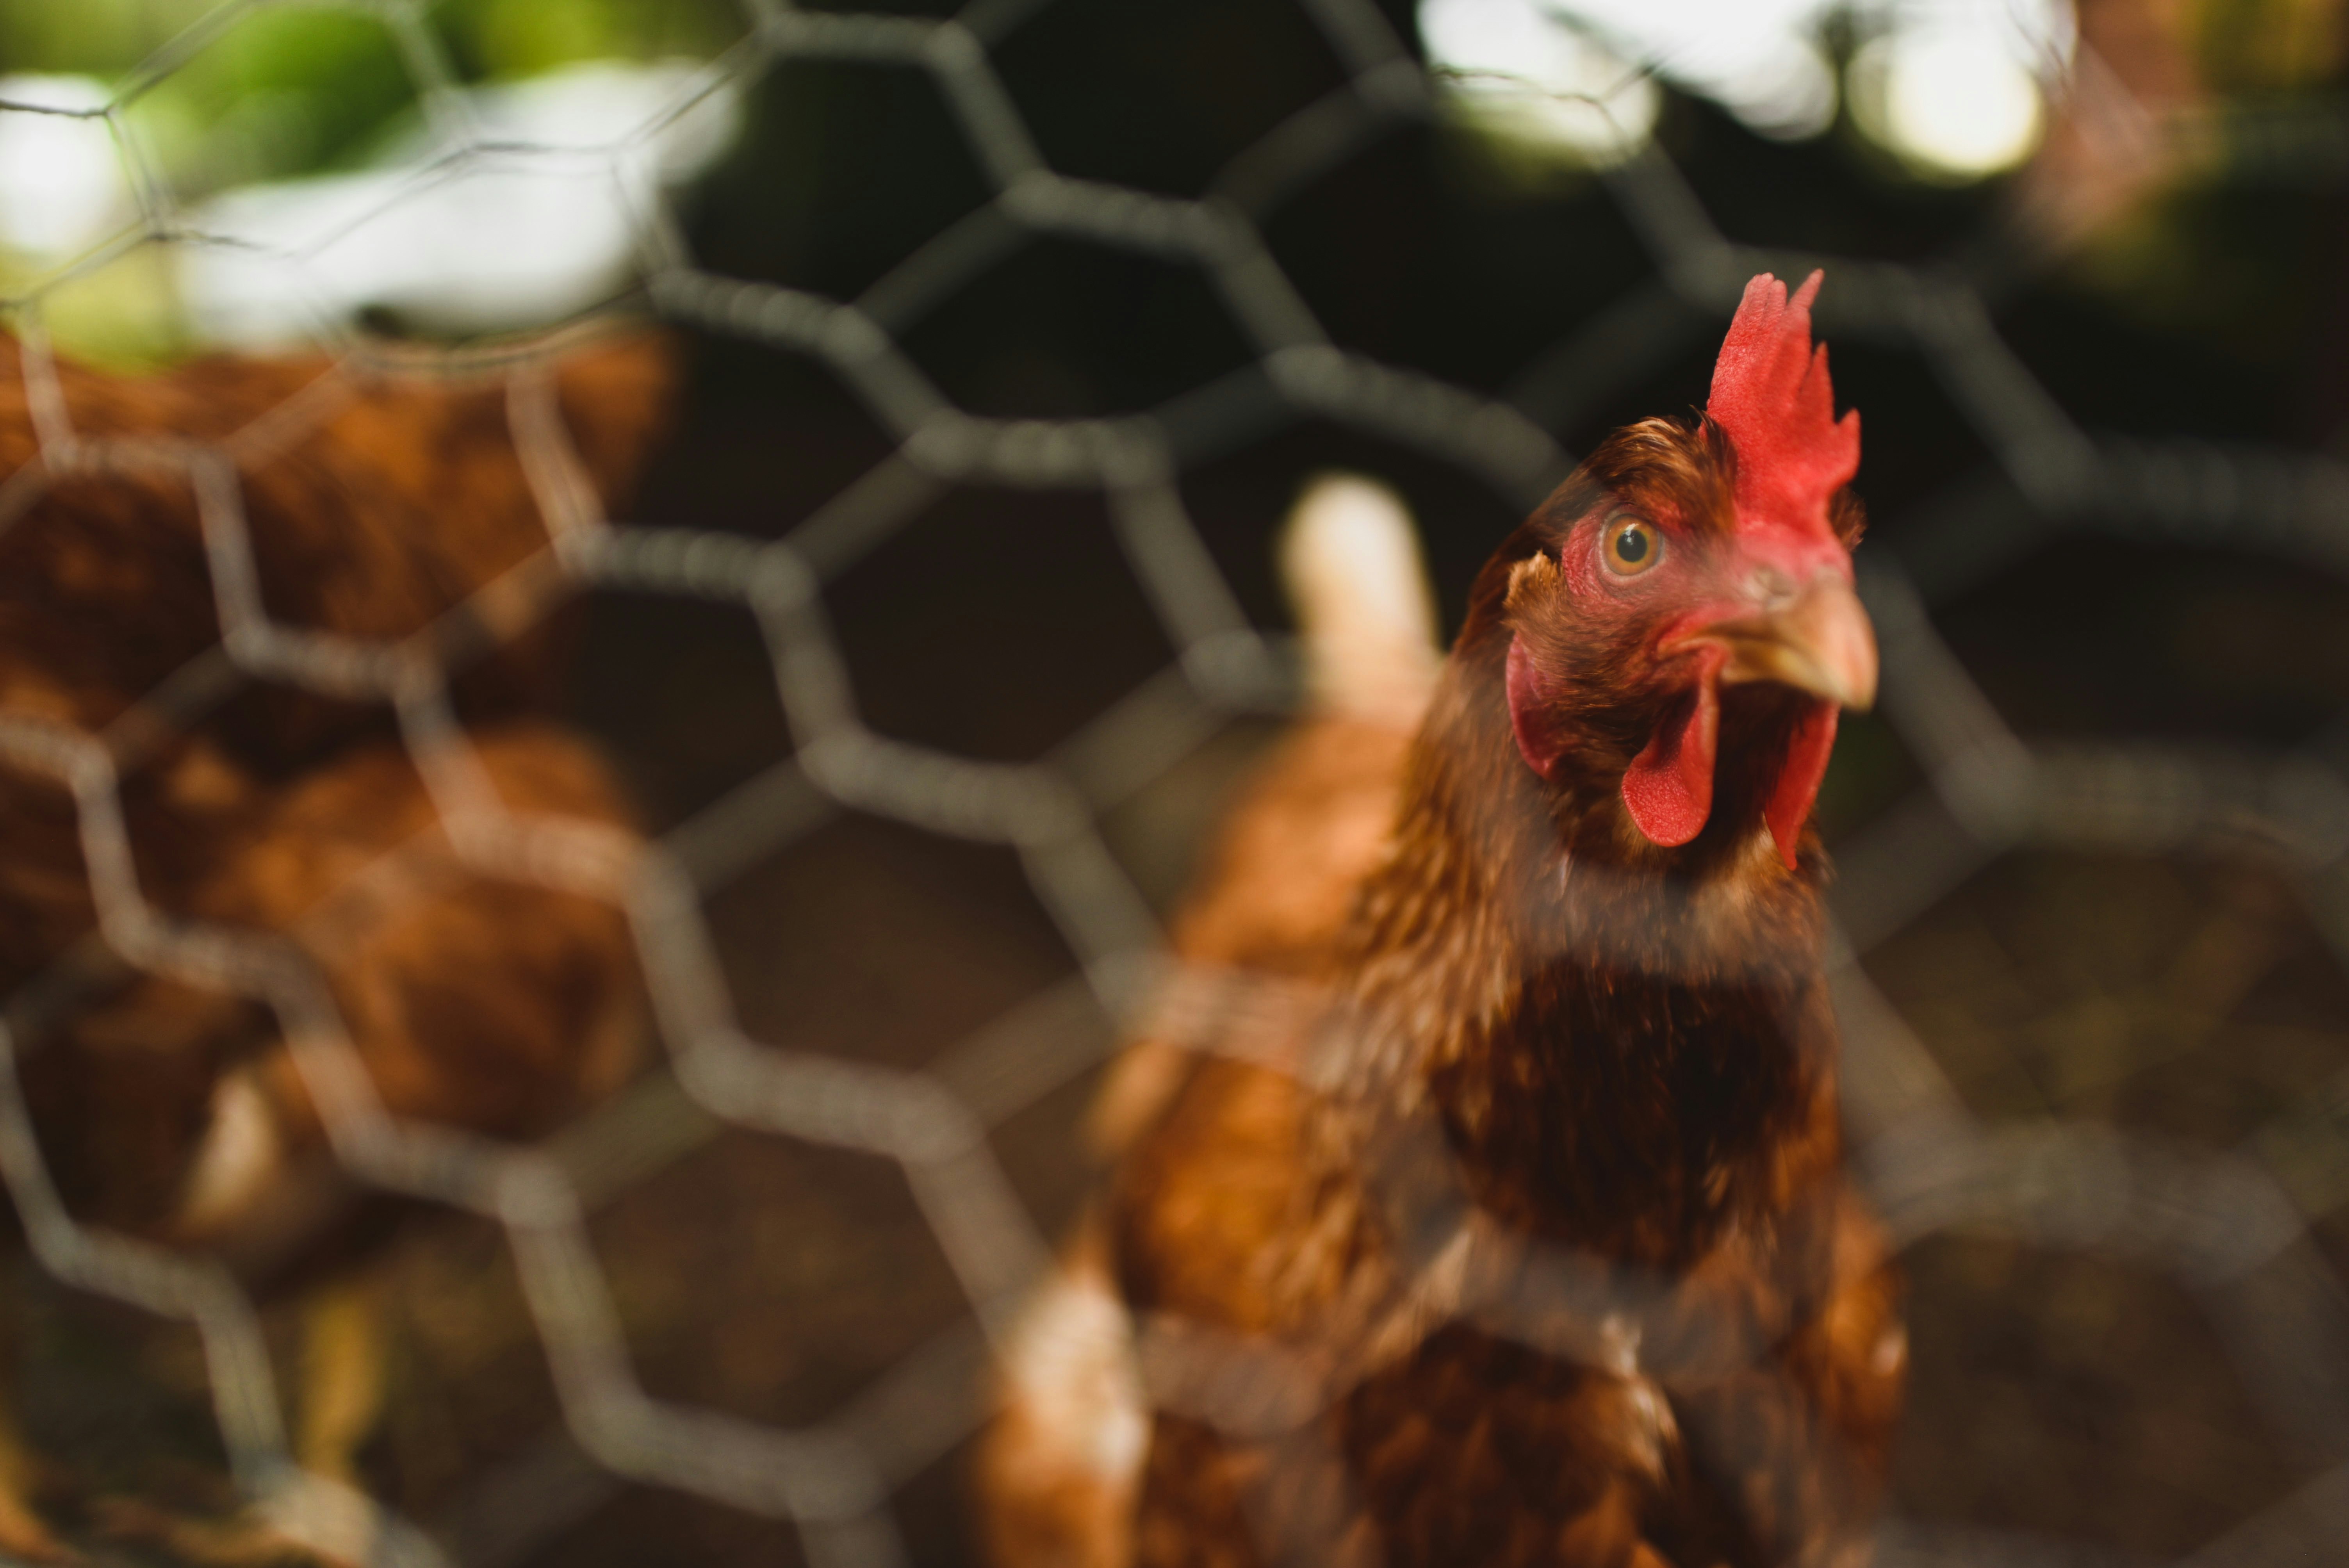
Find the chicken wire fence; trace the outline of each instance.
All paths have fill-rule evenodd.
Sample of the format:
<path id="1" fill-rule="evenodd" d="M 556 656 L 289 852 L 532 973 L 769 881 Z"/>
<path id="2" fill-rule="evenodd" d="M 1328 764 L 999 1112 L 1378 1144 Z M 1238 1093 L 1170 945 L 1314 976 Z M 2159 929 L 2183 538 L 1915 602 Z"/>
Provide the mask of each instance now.
<path id="1" fill-rule="evenodd" d="M 221 645 L 100 734 L 0 714 L 0 755 L 71 791 L 103 943 L 136 967 L 254 997 L 279 1020 L 343 1169 L 367 1185 L 483 1217 L 503 1232 L 574 1443 L 609 1472 L 793 1522 L 809 1560 L 832 1566 L 905 1560 L 895 1496 L 985 1421 L 988 1354 L 1053 1252 L 1001 1168 L 990 1134 L 1100 1061 L 1112 1021 L 1216 1045 L 1248 986 L 1244 977 L 1171 974 L 1152 910 L 1103 841 L 1101 820 L 1236 716 L 1280 711 L 1296 686 L 1281 641 L 1252 626 L 1187 513 L 1178 478 L 1226 434 L 1311 415 L 1457 465 L 1521 510 L 1543 498 L 1574 460 L 1527 410 L 1335 346 L 1264 241 L 1266 215 L 1391 127 L 1435 111 L 1430 76 L 1368 0 L 1301 0 L 1346 77 L 1229 162 L 1196 201 L 1068 177 L 1046 165 L 989 49 L 1050 0 L 977 0 L 949 20 L 800 10 L 761 0 L 746 36 L 605 158 L 631 211 L 646 297 L 659 318 L 821 364 L 891 436 L 894 451 L 778 541 L 602 516 L 543 374 L 568 338 L 469 356 L 507 383 L 511 431 L 547 527 L 543 548 L 410 639 L 373 645 L 270 619 L 241 521 L 238 464 L 303 439 L 309 414 L 289 404 L 223 443 L 78 435 L 45 347 L 42 291 L 14 303 L 40 459 L 0 488 L 11 521 L 58 477 L 142 464 L 192 481 L 217 601 Z M 1975 1116 L 1859 961 L 1999 855 L 2031 845 L 2149 853 L 2220 845 L 2287 866 L 2324 937 L 2349 958 L 2349 784 L 2334 754 L 2019 739 L 1935 629 L 1935 603 L 2072 531 L 2259 551 L 2336 573 L 2349 566 L 2349 468 L 2301 451 L 2102 437 L 2078 427 L 2002 339 L 1982 292 L 1962 270 L 1753 249 L 1719 233 L 1667 154 L 1649 146 L 1604 171 L 1605 189 L 1647 247 L 1656 275 L 1537 358 L 1548 406 L 1593 401 L 1691 344 L 1689 312 L 1724 322 L 1751 273 L 1829 268 L 1821 335 L 1913 348 L 1994 456 L 2001 480 L 1950 490 L 1908 539 L 1910 571 L 1864 552 L 1859 583 L 1882 644 L 1882 711 L 1922 767 L 1923 783 L 1838 846 L 1833 978 L 1855 1172 L 1901 1243 L 1956 1230 L 2129 1258 L 2173 1277 L 2209 1313 L 2258 1409 L 2316 1478 L 2194 1553 L 2196 1568 L 2334 1563 L 2349 1535 L 2349 1301 L 2308 1227 L 2349 1191 L 2349 1101 L 2311 1101 L 2276 1138 L 2235 1153 L 2190 1149 L 2090 1121 L 1994 1121 Z M 250 680 L 388 704 L 458 855 L 479 872 L 606 900 L 630 921 L 666 1054 L 658 1069 L 544 1146 L 514 1147 L 387 1115 L 316 965 L 288 938 L 172 919 L 142 899 L 117 785 L 145 754 Z M 719 1124 L 894 1161 L 968 1300 L 968 1317 L 824 1420 L 786 1429 L 654 1398 L 640 1382 L 588 1217 Z M 1094 493 L 1179 658 L 1040 762 L 983 763 L 868 728 L 826 607 L 827 586 L 956 485 Z M 740 1026 L 705 917 L 712 891 L 845 809 L 1011 850 L 1081 970 L 914 1071 L 775 1046 Z M 793 753 L 652 841 L 507 810 L 473 757 L 450 693 L 456 674 L 576 594 L 605 588 L 740 606 L 761 628 Z M 994 194 L 852 300 L 721 275 L 698 265 L 660 193 L 616 171 L 626 148 L 725 85 L 805 58 L 897 65 L 932 78 Z M 900 336 L 1025 237 L 1045 235 L 1197 268 L 1252 346 L 1252 364 L 1164 407 L 1126 418 L 996 419 L 959 409 L 899 346 Z M 36 978 L 0 1027 L 0 1168 L 38 1264 L 65 1283 L 193 1326 L 220 1432 L 242 1491 L 292 1534 L 370 1562 L 446 1563 L 446 1544 L 374 1500 L 294 1464 L 258 1306 L 222 1264 L 77 1223 L 53 1187 L 15 1068 L 16 1042 L 47 1003 Z M 397 41 L 444 147 L 409 190 L 481 168 L 577 170 L 580 150 L 479 139 L 416 4 L 367 5 Z M 2120 1562 L 2098 1545 L 1890 1518 L 1878 1548 L 1885 1563 Z M 1167 1328 L 1148 1367 L 1154 1399 L 1237 1428 L 1262 1418 L 1217 1405 L 1216 1367 L 1259 1354 Z M 0 114 L 81 113 L 108 120 L 248 8 L 232 4 L 88 112 L 0 103 Z M 122 244 L 206 242 L 123 137 L 142 224 Z M 1507 1333 L 1510 1302 L 1452 1303 Z"/>

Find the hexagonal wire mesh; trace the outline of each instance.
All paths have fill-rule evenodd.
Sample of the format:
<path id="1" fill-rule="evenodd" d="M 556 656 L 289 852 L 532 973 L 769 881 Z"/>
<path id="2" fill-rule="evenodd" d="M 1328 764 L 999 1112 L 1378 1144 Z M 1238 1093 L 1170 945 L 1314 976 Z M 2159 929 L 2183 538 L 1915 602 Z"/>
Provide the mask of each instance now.
<path id="1" fill-rule="evenodd" d="M 235 448 L 305 438 L 298 407 L 221 445 L 79 436 L 43 345 L 41 293 L 16 303 L 39 459 L 0 489 L 16 516 L 56 477 L 139 462 L 187 476 L 199 497 L 222 643 L 104 734 L 0 714 L 0 757 L 70 790 L 103 943 L 136 968 L 251 996 L 274 1012 L 350 1176 L 485 1220 L 503 1235 L 574 1444 L 609 1471 L 792 1522 L 811 1562 L 883 1564 L 906 1555 L 892 1498 L 981 1421 L 985 1351 L 1052 1253 L 990 1144 L 990 1133 L 1098 1063 L 1110 1036 L 1083 1019 L 1173 1018 L 1156 918 L 1102 837 L 1104 815 L 1182 761 L 1225 717 L 1278 710 L 1290 685 L 1278 643 L 1253 627 L 1185 509 L 1186 429 L 1282 407 L 1437 457 L 1526 508 L 1568 471 L 1571 457 L 1525 411 L 1333 345 L 1263 238 L 1265 215 L 1392 123 L 1430 114 L 1427 75 L 1366 0 L 1304 0 L 1345 80 L 1233 158 L 1196 200 L 1064 176 L 1040 154 L 989 50 L 1045 0 L 978 0 L 950 20 L 799 10 L 766 0 L 749 33 L 635 135 L 785 59 L 890 63 L 932 78 L 991 194 L 852 302 L 702 268 L 661 201 L 635 188 L 637 258 L 657 315 L 822 365 L 888 436 L 890 453 L 779 541 L 605 518 L 537 371 L 563 339 L 504 353 L 513 435 L 547 526 L 543 548 L 417 635 L 376 645 L 279 624 L 263 605 L 243 521 Z M 1860 582 L 1882 642 L 1884 712 L 1923 769 L 1915 791 L 1841 845 L 1834 976 L 1856 1170 L 1903 1243 L 1953 1231 L 2116 1255 L 2174 1277 L 2208 1313 L 2265 1419 L 2336 1467 L 2349 1452 L 2349 1307 L 2307 1232 L 2305 1205 L 2255 1153 L 2199 1152 L 2088 1121 L 1978 1119 L 1859 965 L 1993 858 L 2023 845 L 2162 852 L 2251 822 L 2271 832 L 2329 939 L 2341 942 L 2349 784 L 2322 758 L 2018 739 L 1936 631 L 1930 589 L 1871 556 Z M 316 964 L 285 938 L 166 918 L 143 897 L 117 785 L 158 729 L 190 723 L 246 679 L 388 704 L 458 855 L 474 869 L 602 899 L 627 913 L 667 1050 L 661 1068 L 552 1145 L 519 1148 L 387 1116 Z M 784 1428 L 653 1397 L 639 1377 L 590 1212 L 718 1125 L 875 1156 L 899 1168 L 970 1312 L 827 1418 Z M 1614 349 L 1671 299 L 1724 318 L 1748 274 L 1831 266 L 1822 331 L 1914 348 L 2034 513 L 2155 542 L 2221 542 L 2339 572 L 2349 554 L 2349 473 L 2305 454 L 2096 438 L 2078 428 L 2002 341 L 1976 287 L 1957 272 L 1753 250 L 1718 233 L 1668 156 L 1650 147 L 1603 176 L 1658 276 L 1544 358 L 1551 399 L 1595 398 L 1628 375 Z M 1034 763 L 985 762 L 889 738 L 867 725 L 827 606 L 828 589 L 954 485 L 1094 494 L 1177 658 L 1065 745 Z M 1009 850 L 1080 969 L 918 1069 L 761 1043 L 741 1026 L 705 911 L 713 889 L 844 810 Z M 755 622 L 789 730 L 792 753 L 650 841 L 506 809 L 484 776 L 450 693 L 464 665 L 573 595 L 600 588 L 737 606 Z M 1250 363 L 1186 397 L 1182 416 L 1001 419 L 966 413 L 898 344 L 1020 236 L 1053 236 L 1197 269 L 1246 338 Z M 0 1168 L 39 1265 L 65 1283 L 192 1326 L 236 1482 L 293 1532 L 385 1562 L 447 1562 L 446 1542 L 293 1461 L 259 1309 L 222 1265 L 78 1224 L 60 1202 L 0 1032 Z M 2327 1468 L 2194 1556 L 2196 1563 L 2318 1563 L 2349 1538 L 2349 1467 Z M 414 3 L 378 5 L 447 142 L 429 177 L 485 160 L 522 170 L 577 150 L 478 143 Z M 1886 1562 L 2094 1561 L 2060 1543 L 1894 1521 Z M 1998 502 L 1960 496 L 1936 520 L 1958 579 L 2040 545 Z M 201 244 L 168 191 L 129 157 L 143 226 L 124 243 Z M 2302 1166 L 2349 1160 L 2335 1108 L 2312 1102 L 2292 1124 Z M 163 52 L 106 108 L 78 112 L 109 120 L 202 40 Z M 1511 1300 L 1453 1304 L 1510 1333 Z"/>

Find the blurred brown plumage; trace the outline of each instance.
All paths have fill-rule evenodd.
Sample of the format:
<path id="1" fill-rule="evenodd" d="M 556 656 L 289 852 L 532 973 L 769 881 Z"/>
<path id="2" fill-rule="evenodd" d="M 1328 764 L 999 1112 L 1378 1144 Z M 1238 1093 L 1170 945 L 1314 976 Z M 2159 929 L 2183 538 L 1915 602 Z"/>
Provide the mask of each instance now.
<path id="1" fill-rule="evenodd" d="M 297 1458 L 315 1470 L 347 1480 L 382 1394 L 365 1305 L 365 1253 L 336 1222 L 356 1198 L 277 1020 L 257 998 L 129 965 L 102 938 L 77 799 L 42 752 L 43 736 L 95 740 L 113 764 L 140 899 L 169 923 L 286 940 L 323 980 L 382 1107 L 393 1116 L 508 1140 L 534 1138 L 624 1080 L 640 1046 L 641 986 L 624 917 L 607 902 L 479 872 L 463 861 L 387 703 L 336 672 L 429 634 L 463 669 L 456 691 L 476 779 L 515 820 L 558 819 L 625 854 L 634 830 L 617 784 L 585 742 L 539 715 L 561 652 L 561 614 L 469 624 L 462 603 L 500 579 L 527 589 L 554 531 L 589 524 L 632 485 L 667 418 L 675 372 L 664 341 L 641 334 L 460 371 L 365 367 L 353 361 L 214 359 L 135 378 L 85 370 L 0 338 L 0 717 L 15 738 L 0 751 L 0 981 L 48 995 L 46 1019 L 18 1008 L 16 1064 L 45 1162 L 69 1212 L 83 1222 L 226 1259 L 257 1289 L 282 1281 L 330 1303 L 317 1323 Z M 0 1448 L 0 1551 L 38 1558 L 65 1551 L 27 1497 L 40 1463 L 13 1435 Z M 223 648 L 244 617 L 237 595 L 254 593 L 274 633 Z M 171 1542 L 179 1525 L 130 1507 L 111 1515 Z M 237 1532 L 213 1531 L 202 1554 L 235 1561 Z M 326 689 L 293 678 L 306 657 Z M 254 1556 L 285 1548 L 255 1531 Z"/>
<path id="2" fill-rule="evenodd" d="M 1756 279 L 1717 371 L 1710 418 L 1645 421 L 1613 436 L 1491 558 L 1422 717 L 1392 656 L 1287 741 L 1237 803 L 1174 938 L 1190 979 L 1164 1037 L 1133 1047 L 1112 1078 L 1100 1123 L 1121 1150 L 1113 1180 L 1022 1326 L 978 1473 L 988 1544 L 1001 1568 L 1383 1563 L 1391 1568 L 1734 1568 L 1859 1562 L 1906 1353 L 1880 1236 L 1843 1184 L 1834 1086 L 1835 1032 L 1821 969 L 1823 859 L 1807 820 L 1839 706 L 1873 696 L 1874 647 L 1851 586 L 1857 424 L 1835 420 L 1801 294 Z M 1307 604 L 1308 642 L 1341 696 L 1363 636 L 1322 637 Z M 1339 577 L 1383 548 L 1341 530 L 1309 546 Z"/>

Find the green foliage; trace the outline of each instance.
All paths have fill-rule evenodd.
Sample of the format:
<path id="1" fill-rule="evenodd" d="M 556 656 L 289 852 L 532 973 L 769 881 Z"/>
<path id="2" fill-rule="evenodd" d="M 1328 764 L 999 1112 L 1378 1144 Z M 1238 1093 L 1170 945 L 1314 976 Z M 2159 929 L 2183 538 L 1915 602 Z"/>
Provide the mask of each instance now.
<path id="1" fill-rule="evenodd" d="M 75 74 L 96 77 L 119 92 L 123 125 L 146 166 L 186 203 L 241 185 L 332 172 L 369 164 L 394 136 L 420 120 L 419 83 L 440 74 L 459 84 L 515 79 L 586 61 L 713 57 L 746 30 L 746 11 L 733 0 L 0 0 L 0 73 Z M 78 357 L 129 369 L 168 362 L 190 350 L 172 253 L 150 243 L 59 277 L 57 259 L 0 252 L 0 302 L 38 290 L 45 324 L 58 346 Z"/>
<path id="2" fill-rule="evenodd" d="M 488 78 L 526 76 L 561 66 L 593 59 L 651 60 L 677 57 L 707 57 L 716 54 L 744 30 L 740 10 L 728 0 L 449 0 L 434 9 L 434 19 L 466 76 Z"/>
<path id="3" fill-rule="evenodd" d="M 322 170 L 355 162 L 386 125 L 414 103 L 415 87 L 394 36 L 380 21 L 354 10 L 270 7 L 254 10 L 171 71 L 136 101 L 131 111 L 167 171 L 184 192 Z"/>
<path id="4" fill-rule="evenodd" d="M 0 7 L 0 72 L 35 71 L 88 74 L 104 77 L 115 77 L 217 5 L 217 0 L 10 0 Z"/>
<path id="5" fill-rule="evenodd" d="M 73 72 L 138 87 L 143 64 L 168 61 L 156 82 L 140 89 L 130 114 L 157 160 L 182 193 L 194 194 L 236 183 L 324 171 L 361 162 L 387 133 L 413 115 L 417 94 L 414 67 L 388 19 L 395 6 L 321 0 L 6 0 L 0 4 L 0 71 Z M 419 37 L 459 82 L 520 77 L 585 60 L 712 57 L 744 30 L 741 13 L 732 0 L 442 0 L 421 7 Z M 179 59 L 164 54 L 193 26 L 208 36 Z"/>
<path id="6" fill-rule="evenodd" d="M 2190 29 L 2193 54 L 2206 86 L 2222 94 L 2253 94 L 2300 89 L 2337 82 L 2343 67 L 2343 18 L 2341 6 L 2333 0 L 2194 0 L 2184 19 Z"/>

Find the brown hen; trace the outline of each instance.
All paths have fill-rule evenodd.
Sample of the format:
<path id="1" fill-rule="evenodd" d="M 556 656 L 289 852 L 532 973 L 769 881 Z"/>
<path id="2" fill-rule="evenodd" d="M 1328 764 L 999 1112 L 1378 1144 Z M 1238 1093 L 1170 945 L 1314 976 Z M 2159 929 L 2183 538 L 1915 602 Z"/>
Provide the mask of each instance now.
<path id="1" fill-rule="evenodd" d="M 978 1473 L 988 1546 L 1001 1568 L 1356 1563 L 1401 1568 L 1735 1568 L 1858 1562 L 1896 1410 L 1905 1348 L 1880 1237 L 1841 1179 L 1834 1078 L 1837 1037 L 1822 979 L 1824 857 L 1807 823 L 1840 707 L 1872 698 L 1875 646 L 1852 587 L 1857 421 L 1834 418 L 1824 355 L 1808 339 L 1816 275 L 1794 298 L 1766 275 L 1751 285 L 1723 350 L 1707 413 L 1616 433 L 1494 553 L 1413 732 L 1334 712 L 1300 728 L 1237 803 L 1175 939 L 1185 970 L 1157 1040 L 1133 1048 L 1112 1077 L 1102 1121 L 1123 1148 L 1113 1180 L 1020 1330 Z M 1392 658 L 1357 688 L 1391 709 L 1413 707 Z M 1341 575 L 1376 545 L 1336 532 L 1313 546 Z"/>
<path id="2" fill-rule="evenodd" d="M 640 984 L 624 917 L 606 902 L 481 872 L 457 848 L 386 700 L 404 669 L 460 665 L 472 786 L 513 820 L 550 820 L 623 857 L 636 840 L 619 788 L 585 742 L 538 716 L 560 653 L 550 536 L 594 526 L 632 483 L 666 418 L 675 376 L 667 345 L 641 334 L 454 372 L 315 359 L 201 361 L 157 377 L 113 377 L 0 341 L 0 982 L 15 998 L 15 1065 L 49 1179 L 78 1221 L 225 1259 L 255 1287 L 290 1281 L 310 1303 L 311 1341 L 296 1457 L 312 1470 L 347 1482 L 384 1393 L 365 1253 L 334 1222 L 355 1200 L 278 1020 L 254 997 L 131 965 L 101 932 L 92 878 L 106 876 L 105 794 L 89 794 L 91 759 L 110 765 L 138 898 L 171 929 L 219 929 L 284 943 L 320 978 L 381 1106 L 392 1116 L 508 1140 L 533 1138 L 624 1080 L 640 1047 Z M 270 1558 L 287 1545 L 264 1526 L 196 1526 L 137 1507 L 67 1505 L 83 1517 L 211 1561 Z M 0 1445 L 0 1552 L 43 1559 L 65 1553 L 29 1494 L 43 1466 L 11 1432 Z M 427 686 L 421 712 L 450 714 Z"/>

